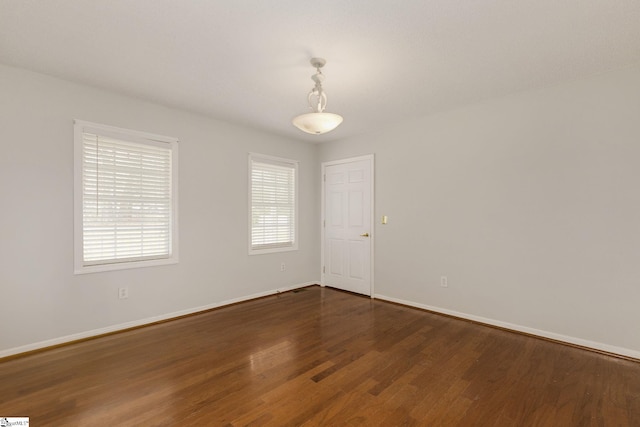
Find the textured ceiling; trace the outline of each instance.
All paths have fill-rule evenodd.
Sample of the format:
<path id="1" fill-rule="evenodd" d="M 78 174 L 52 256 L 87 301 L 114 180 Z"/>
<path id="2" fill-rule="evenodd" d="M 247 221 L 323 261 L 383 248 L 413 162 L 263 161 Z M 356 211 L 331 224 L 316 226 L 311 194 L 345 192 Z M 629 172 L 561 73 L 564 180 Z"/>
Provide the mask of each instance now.
<path id="1" fill-rule="evenodd" d="M 305 141 L 328 141 L 363 133 L 410 116 L 424 115 L 489 98 L 606 71 L 640 61 L 640 0 L 325 0 L 321 2 L 301 0 L 0 0 L 0 63 L 20 67 L 161 103 Z M 310 78 L 314 71 L 308 62 L 313 55 L 327 58 L 324 87 L 329 97 L 327 111 L 342 114 L 346 121 L 335 131 L 321 136 L 305 135 L 291 125 L 292 117 L 308 111 L 306 96 L 313 84 Z"/>

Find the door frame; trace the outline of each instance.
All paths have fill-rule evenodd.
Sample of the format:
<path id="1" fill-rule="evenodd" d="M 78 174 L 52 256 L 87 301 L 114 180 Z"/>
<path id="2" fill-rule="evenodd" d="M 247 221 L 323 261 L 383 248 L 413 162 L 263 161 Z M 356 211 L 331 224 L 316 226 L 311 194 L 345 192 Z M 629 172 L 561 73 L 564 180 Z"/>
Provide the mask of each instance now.
<path id="1" fill-rule="evenodd" d="M 324 270 L 325 262 L 325 212 L 326 172 L 326 167 L 342 164 L 350 163 L 358 161 L 369 161 L 371 170 L 370 183 L 370 198 L 371 202 L 370 211 L 370 222 L 371 226 L 370 237 L 370 298 L 374 299 L 374 246 L 376 234 L 375 211 L 374 189 L 375 187 L 375 158 L 374 154 L 368 154 L 366 155 L 348 158 L 325 162 L 321 164 L 321 218 L 320 226 L 321 232 L 321 259 L 320 268 L 321 278 L 320 285 L 325 288 L 325 274 Z"/>

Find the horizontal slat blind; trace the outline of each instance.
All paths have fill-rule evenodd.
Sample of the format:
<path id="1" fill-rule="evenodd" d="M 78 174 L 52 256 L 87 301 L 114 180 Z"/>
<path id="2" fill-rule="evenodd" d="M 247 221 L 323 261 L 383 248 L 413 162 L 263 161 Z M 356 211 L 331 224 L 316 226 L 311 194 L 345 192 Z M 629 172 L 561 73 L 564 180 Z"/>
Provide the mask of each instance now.
<path id="1" fill-rule="evenodd" d="M 171 256 L 172 184 L 171 162 L 172 150 L 156 144 L 136 143 L 84 132 L 82 136 L 82 215 L 83 237 L 83 263 L 87 265 L 165 258 Z"/>
<path id="2" fill-rule="evenodd" d="M 270 161 L 263 159 L 252 159 L 251 164 L 251 246 L 253 250 L 293 247 L 295 242 L 295 223 L 296 207 L 295 195 L 296 167 L 295 163 L 288 164 L 284 162 Z"/>

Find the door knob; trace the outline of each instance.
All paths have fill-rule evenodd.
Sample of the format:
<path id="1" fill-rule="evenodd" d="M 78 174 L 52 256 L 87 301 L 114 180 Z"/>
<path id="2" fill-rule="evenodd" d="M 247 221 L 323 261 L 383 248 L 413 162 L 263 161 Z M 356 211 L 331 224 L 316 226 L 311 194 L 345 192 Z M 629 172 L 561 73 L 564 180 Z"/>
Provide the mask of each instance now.
<path id="1" fill-rule="evenodd" d="M 359 236 L 365 237 L 369 237 L 369 233 L 367 232 L 364 233 Z"/>

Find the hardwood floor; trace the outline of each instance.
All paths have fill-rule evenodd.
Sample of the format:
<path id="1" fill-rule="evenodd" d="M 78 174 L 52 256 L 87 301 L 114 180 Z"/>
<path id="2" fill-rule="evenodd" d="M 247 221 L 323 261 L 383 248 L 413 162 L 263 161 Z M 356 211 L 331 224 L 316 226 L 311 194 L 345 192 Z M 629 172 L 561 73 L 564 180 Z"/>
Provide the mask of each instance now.
<path id="1" fill-rule="evenodd" d="M 409 308 L 325 288 L 313 287 L 235 305 L 206 313 L 6 361 L 0 364 L 0 416 L 29 416 L 32 426 L 149 426 L 154 425 L 225 426 L 408 425 L 455 426 L 640 426 L 640 364 Z"/>

